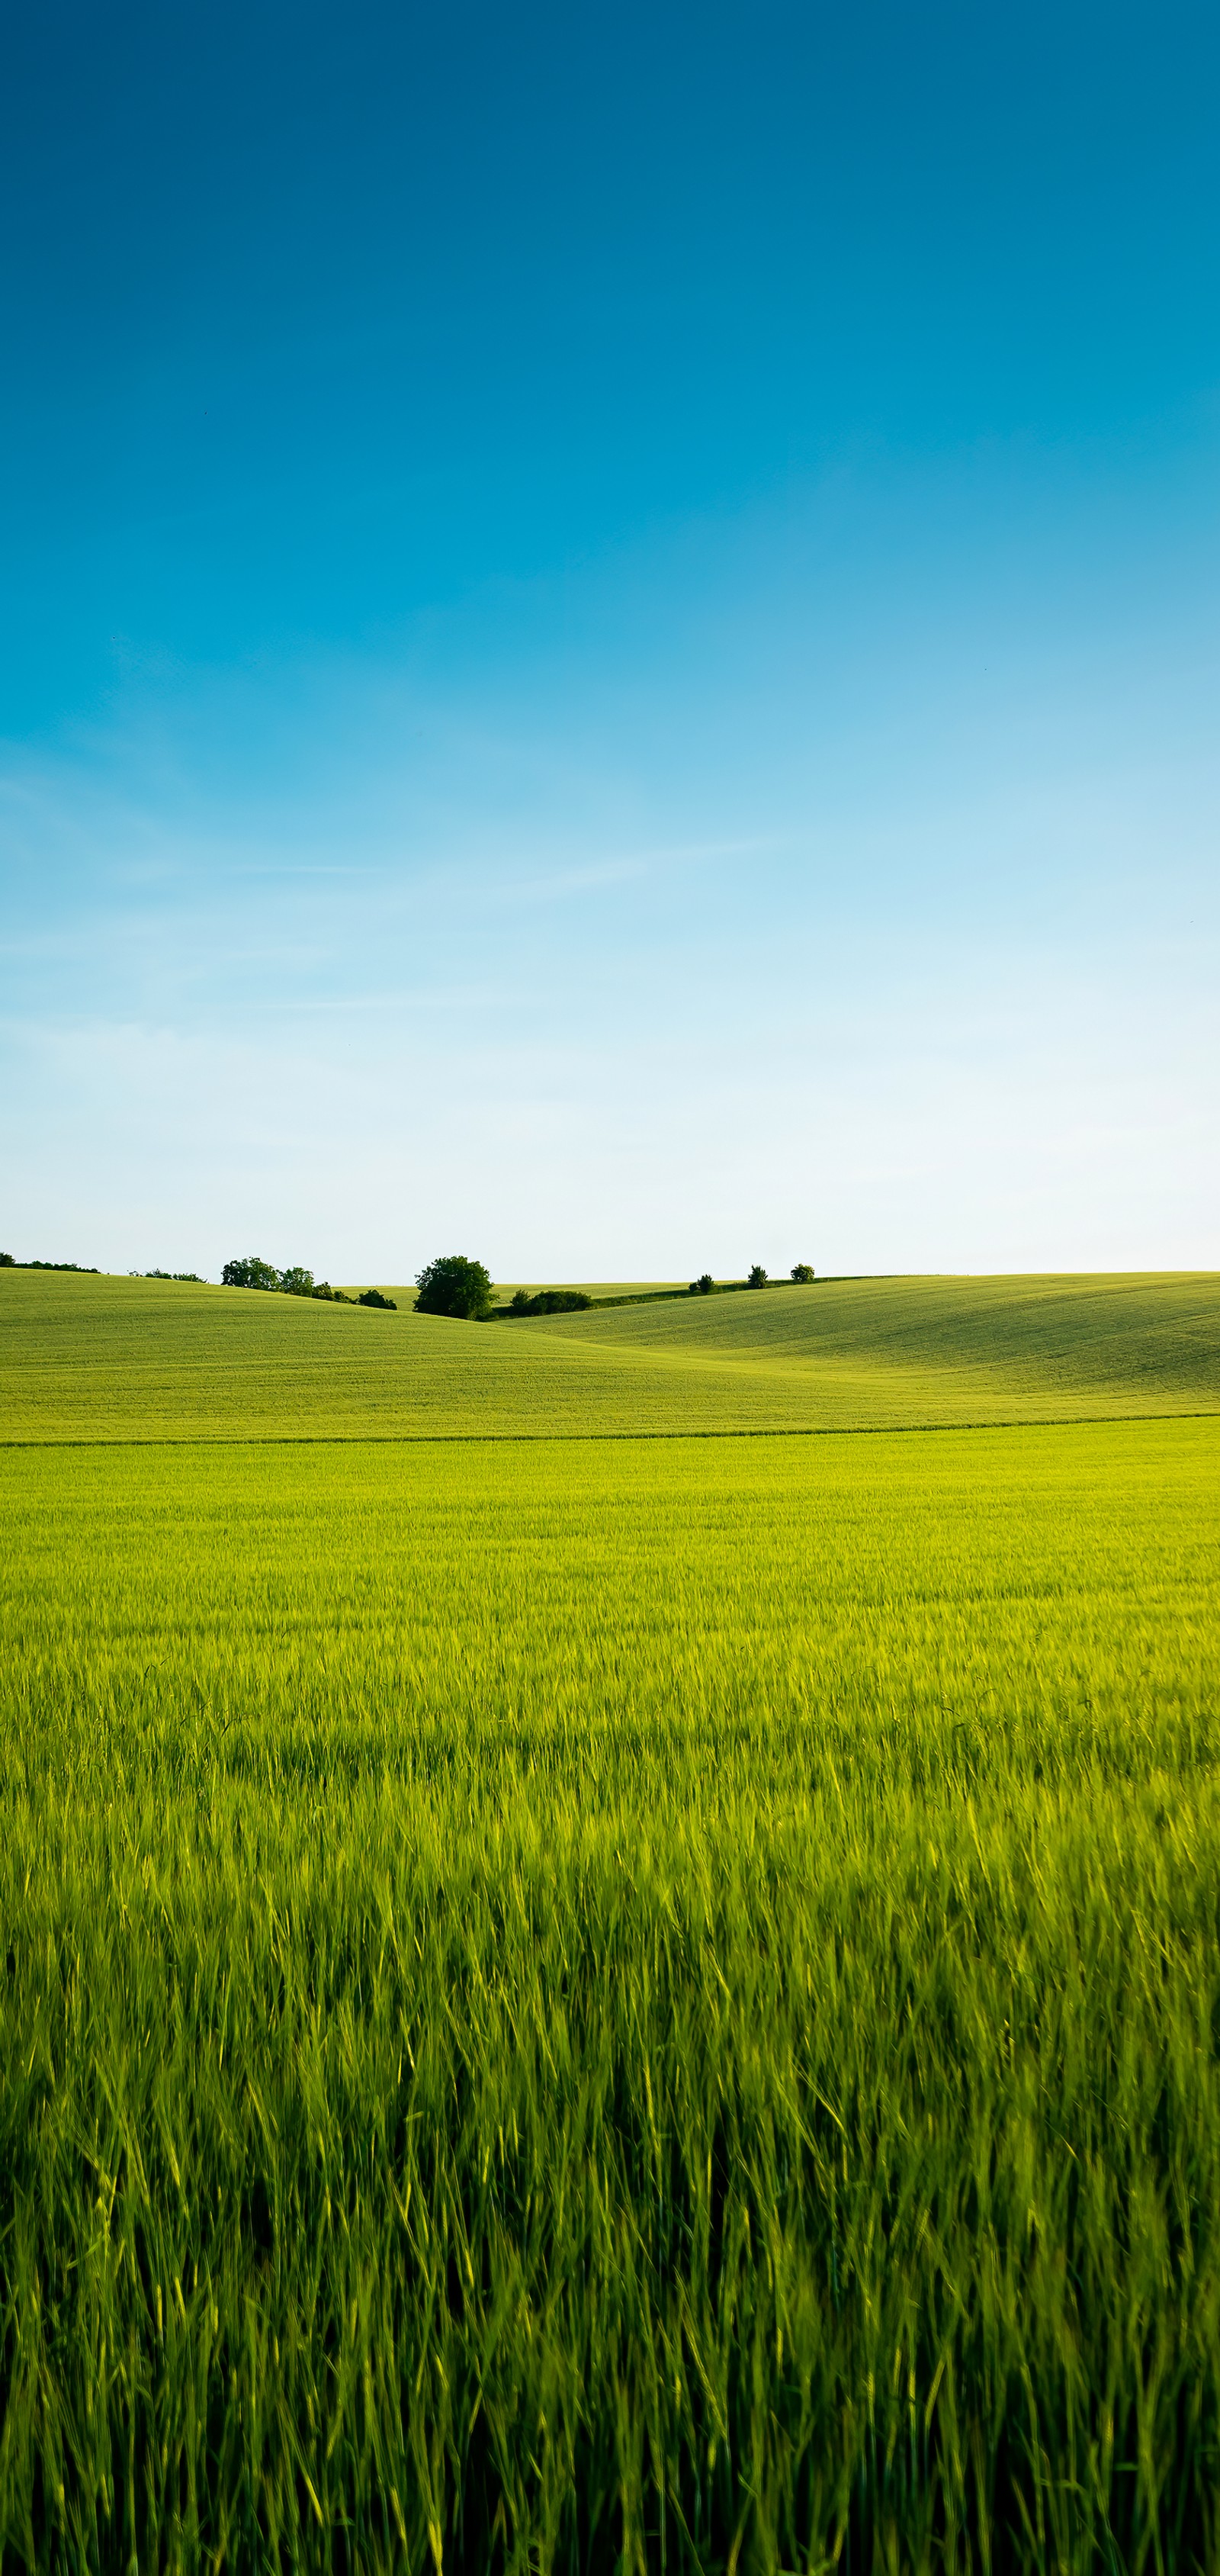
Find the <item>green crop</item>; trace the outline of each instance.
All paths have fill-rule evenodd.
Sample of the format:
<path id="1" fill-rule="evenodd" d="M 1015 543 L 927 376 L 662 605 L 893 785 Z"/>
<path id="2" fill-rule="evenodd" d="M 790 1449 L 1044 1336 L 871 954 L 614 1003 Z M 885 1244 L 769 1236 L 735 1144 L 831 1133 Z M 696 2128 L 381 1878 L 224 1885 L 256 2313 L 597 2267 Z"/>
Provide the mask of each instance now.
<path id="1" fill-rule="evenodd" d="M 390 2570 L 1179 2569 L 1214 2566 L 1220 2546 L 1220 1641 L 1214 1511 L 1220 1427 L 1185 1420 L 895 1437 L 10 1448 L 0 1459 L 8 1565 L 0 1664 L 4 2014 L 0 2015 L 0 2557 L 7 2568 Z M 378 1356 L 409 1320 L 319 1311 L 317 1323 Z M 517 1360 L 550 1326 L 443 1328 Z"/>
<path id="2" fill-rule="evenodd" d="M 848 1281 L 619 1308 L 489 1327 L 404 1311 L 385 1316 L 300 1298 L 142 1280 L 47 1276 L 0 1271 L 0 1436 L 21 1441 L 464 1437 L 812 1430 L 1203 1412 L 1220 1410 L 1220 1279 L 1211 1274 L 1134 1280 Z"/>
<path id="3" fill-rule="evenodd" d="M 906 1380 L 912 1394 L 977 1386 L 1021 1403 L 1067 1394 L 1117 1407 L 1141 1402 L 1158 1412 L 1179 1400 L 1220 1407 L 1220 1278 L 1215 1274 L 1166 1274 L 830 1280 L 801 1287 L 778 1284 L 753 1295 L 669 1301 L 547 1321 L 547 1334 L 659 1353 L 817 1372 L 819 1376 Z"/>

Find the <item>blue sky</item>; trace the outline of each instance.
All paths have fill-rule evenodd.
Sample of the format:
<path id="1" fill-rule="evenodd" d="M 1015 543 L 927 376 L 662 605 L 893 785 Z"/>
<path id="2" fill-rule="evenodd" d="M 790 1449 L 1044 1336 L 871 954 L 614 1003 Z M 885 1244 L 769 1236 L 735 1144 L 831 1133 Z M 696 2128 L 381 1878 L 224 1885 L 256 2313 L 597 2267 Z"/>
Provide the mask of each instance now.
<path id="1" fill-rule="evenodd" d="M 811 1258 L 820 1270 L 1182 1266 L 1217 1263 L 1218 332 L 1217 21 L 1204 7 L 725 7 L 54 6 L 14 22 L 0 163 L 6 296 L 0 1077 L 6 1249 L 114 1266 L 218 1267 L 239 1248 L 344 1277 L 404 1278 L 442 1248 L 479 1254 L 499 1277 L 684 1275 Z"/>

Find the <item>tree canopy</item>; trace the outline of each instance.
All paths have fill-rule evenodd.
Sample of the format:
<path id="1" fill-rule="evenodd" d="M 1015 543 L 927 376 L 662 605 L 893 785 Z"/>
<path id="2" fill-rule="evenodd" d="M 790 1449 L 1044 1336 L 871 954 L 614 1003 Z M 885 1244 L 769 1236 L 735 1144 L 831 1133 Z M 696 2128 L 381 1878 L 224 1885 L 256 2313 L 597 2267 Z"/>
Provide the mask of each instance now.
<path id="1" fill-rule="evenodd" d="M 484 1320 L 490 1314 L 492 1282 L 485 1266 L 464 1256 L 441 1256 L 425 1266 L 417 1276 L 416 1311 L 425 1314 L 472 1320 Z"/>
<path id="2" fill-rule="evenodd" d="M 222 1284 L 344 1304 L 362 1303 L 377 1305 L 396 1311 L 393 1301 L 385 1298 L 378 1291 L 369 1291 L 357 1300 L 325 1281 L 316 1281 L 311 1270 L 303 1265 L 290 1266 L 281 1271 L 256 1255 L 226 1261 L 222 1274 Z"/>
<path id="3" fill-rule="evenodd" d="M 247 1256 L 225 1262 L 222 1273 L 222 1285 L 276 1292 L 280 1286 L 280 1274 L 274 1265 L 256 1256 Z"/>

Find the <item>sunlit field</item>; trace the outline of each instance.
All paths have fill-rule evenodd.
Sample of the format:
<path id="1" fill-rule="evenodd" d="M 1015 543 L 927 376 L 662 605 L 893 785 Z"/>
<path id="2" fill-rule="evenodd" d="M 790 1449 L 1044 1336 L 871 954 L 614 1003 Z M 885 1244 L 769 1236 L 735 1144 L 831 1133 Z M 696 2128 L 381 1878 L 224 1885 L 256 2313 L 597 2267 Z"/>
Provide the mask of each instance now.
<path id="1" fill-rule="evenodd" d="M 1220 2451 L 1220 1652 L 1214 1519 L 1220 1425 L 1208 1420 L 871 1437 L 10 1448 L 0 1459 L 8 1564 L 1 1667 L 5 1964 L 0 2164 L 4 2321 L 0 2512 L 6 2567 L 692 2569 L 1205 2566 L 1214 2563 Z"/>
<path id="2" fill-rule="evenodd" d="M 411 1313 L 407 1287 L 394 1314 L 316 1303 L 310 1299 L 179 1283 L 0 1271 L 0 1432 L 11 1441 L 586 1436 L 853 1429 L 1189 1414 L 1220 1410 L 1220 1274 L 1168 1274 L 1159 1278 L 836 1281 L 478 1326 Z"/>
<path id="3" fill-rule="evenodd" d="M 842 1283 L 478 1328 L 185 1285 L 10 1274 L 0 1281 L 7 1573 L 0 1671 L 7 1980 L 0 2101 L 4 2330 L 0 2532 L 13 2565 L 789 2569 L 793 2567 L 1207 2563 L 1220 2461 L 1217 1741 L 1215 1281 Z M 962 1410 L 1026 1412 L 1027 1428 L 885 1430 Z"/>

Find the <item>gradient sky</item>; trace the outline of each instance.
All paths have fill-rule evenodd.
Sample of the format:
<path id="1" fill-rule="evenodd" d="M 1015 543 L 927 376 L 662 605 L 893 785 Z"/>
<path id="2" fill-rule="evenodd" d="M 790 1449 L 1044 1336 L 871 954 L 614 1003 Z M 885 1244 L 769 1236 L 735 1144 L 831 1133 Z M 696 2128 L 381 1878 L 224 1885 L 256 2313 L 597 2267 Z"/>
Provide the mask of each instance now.
<path id="1" fill-rule="evenodd" d="M 483 1257 L 498 1278 L 668 1276 L 810 1260 L 825 1271 L 1163 1267 L 1220 1263 L 1217 799 L 1220 23 L 1211 7 L 691 5 L 523 6 L 50 1 L 10 17 L 0 174 L 5 289 L 0 1241 L 19 1256 L 218 1270 L 238 1250 L 345 1278 L 404 1279 L 442 1249 Z"/>

